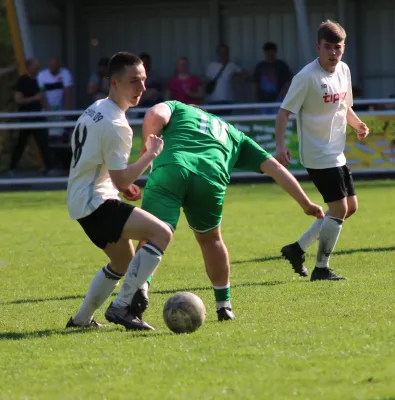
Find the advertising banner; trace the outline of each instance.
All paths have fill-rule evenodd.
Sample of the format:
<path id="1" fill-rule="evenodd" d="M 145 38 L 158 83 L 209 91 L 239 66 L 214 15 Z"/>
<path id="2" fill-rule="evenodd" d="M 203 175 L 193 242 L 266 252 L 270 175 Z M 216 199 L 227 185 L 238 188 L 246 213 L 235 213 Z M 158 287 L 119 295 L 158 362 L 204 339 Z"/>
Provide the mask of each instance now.
<path id="1" fill-rule="evenodd" d="M 354 170 L 371 170 L 395 168 L 395 115 L 388 115 L 384 116 L 368 116 L 360 118 L 368 125 L 371 134 L 363 141 L 358 140 L 356 134 L 356 130 L 348 126 L 345 153 L 350 168 Z M 237 121 L 236 118 L 232 122 L 236 127 L 251 137 L 266 150 L 274 155 L 276 146 L 275 141 L 275 121 L 247 121 L 249 120 Z M 295 171 L 304 170 L 303 166 L 300 164 L 296 124 L 296 120 L 294 119 L 288 122 L 285 139 L 286 144 L 292 155 L 291 165 L 289 167 L 289 171 Z"/>

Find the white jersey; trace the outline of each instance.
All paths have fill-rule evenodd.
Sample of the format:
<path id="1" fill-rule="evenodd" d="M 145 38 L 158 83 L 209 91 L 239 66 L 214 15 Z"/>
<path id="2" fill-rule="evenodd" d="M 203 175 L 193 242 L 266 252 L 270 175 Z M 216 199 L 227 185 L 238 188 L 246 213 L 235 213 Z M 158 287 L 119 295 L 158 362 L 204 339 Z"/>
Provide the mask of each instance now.
<path id="1" fill-rule="evenodd" d="M 115 187 L 109 175 L 109 170 L 121 170 L 127 168 L 132 144 L 133 132 L 129 125 L 124 112 L 112 100 L 105 99 L 94 102 L 78 119 L 71 141 L 73 154 L 70 170 L 67 193 L 67 201 L 69 213 L 72 219 L 77 219 L 87 216 L 97 209 L 106 199 L 119 199 L 119 192 Z"/>
<path id="2" fill-rule="evenodd" d="M 345 147 L 348 108 L 353 106 L 351 75 L 348 67 L 343 61 L 337 64 L 335 72 L 331 73 L 324 70 L 317 59 L 306 66 L 293 78 L 292 83 L 281 107 L 282 108 L 296 114 L 299 143 L 300 161 L 305 168 L 320 169 L 336 167 L 345 165 L 346 159 L 343 152 Z"/>

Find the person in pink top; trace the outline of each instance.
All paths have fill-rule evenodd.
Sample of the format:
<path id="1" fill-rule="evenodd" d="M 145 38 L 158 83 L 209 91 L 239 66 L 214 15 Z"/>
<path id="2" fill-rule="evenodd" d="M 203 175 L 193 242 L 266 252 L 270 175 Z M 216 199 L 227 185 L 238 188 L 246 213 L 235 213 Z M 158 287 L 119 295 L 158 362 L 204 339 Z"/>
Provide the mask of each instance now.
<path id="1" fill-rule="evenodd" d="M 167 98 L 170 100 L 177 100 L 186 104 L 199 104 L 203 98 L 204 94 L 202 83 L 198 76 L 189 74 L 189 61 L 187 57 L 181 57 L 178 61 L 177 68 L 178 74 L 170 80 L 168 85 L 168 89 Z"/>

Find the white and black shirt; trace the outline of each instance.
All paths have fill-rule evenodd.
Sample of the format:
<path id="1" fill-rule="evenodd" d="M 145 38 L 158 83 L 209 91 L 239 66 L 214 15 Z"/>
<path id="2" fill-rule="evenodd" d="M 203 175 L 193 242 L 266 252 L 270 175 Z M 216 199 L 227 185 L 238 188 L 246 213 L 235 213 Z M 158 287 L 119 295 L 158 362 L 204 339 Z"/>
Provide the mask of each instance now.
<path id="1" fill-rule="evenodd" d="M 109 174 L 109 170 L 121 170 L 127 168 L 132 144 L 133 132 L 129 125 L 124 112 L 112 100 L 104 99 L 95 102 L 81 115 L 77 122 L 72 138 L 72 147 L 73 155 L 70 170 L 67 193 L 67 201 L 69 213 L 72 219 L 79 219 L 89 215 L 108 199 L 119 199 L 119 192 L 114 185 Z"/>

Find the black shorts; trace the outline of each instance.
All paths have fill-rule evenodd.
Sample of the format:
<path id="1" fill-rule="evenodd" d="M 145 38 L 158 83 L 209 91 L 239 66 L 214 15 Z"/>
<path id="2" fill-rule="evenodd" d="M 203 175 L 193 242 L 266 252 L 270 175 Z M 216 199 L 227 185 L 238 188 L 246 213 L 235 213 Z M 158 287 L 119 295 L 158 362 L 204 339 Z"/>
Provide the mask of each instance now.
<path id="1" fill-rule="evenodd" d="M 126 222 L 135 207 L 133 206 L 115 199 L 113 200 L 107 200 L 94 211 L 94 212 L 87 216 L 77 220 L 80 224 L 91 241 L 99 248 L 104 249 L 108 243 L 115 243 L 120 239 L 124 226 Z"/>
<path id="2" fill-rule="evenodd" d="M 346 197 L 356 196 L 352 175 L 347 163 L 345 166 L 325 169 L 312 169 L 306 168 L 313 182 L 323 197 L 325 203 L 341 200 Z"/>

